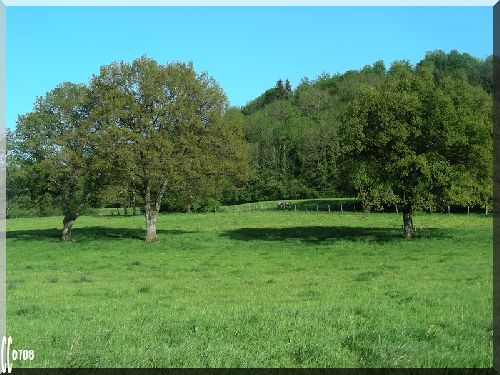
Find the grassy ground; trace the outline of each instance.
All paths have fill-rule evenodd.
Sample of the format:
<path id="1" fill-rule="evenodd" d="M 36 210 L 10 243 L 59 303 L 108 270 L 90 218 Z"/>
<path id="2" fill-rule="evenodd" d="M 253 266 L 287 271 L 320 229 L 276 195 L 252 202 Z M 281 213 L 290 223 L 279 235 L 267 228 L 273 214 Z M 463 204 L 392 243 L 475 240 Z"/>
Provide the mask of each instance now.
<path id="1" fill-rule="evenodd" d="M 104 367 L 123 366 L 158 367 L 492 367 L 492 219 L 483 215 L 420 215 L 415 218 L 420 237 L 412 242 L 400 239 L 401 215 L 387 214 L 292 212 L 255 212 L 163 215 L 159 218 L 159 243 L 148 245 L 143 244 L 143 217 L 82 217 L 77 220 L 73 243 L 58 242 L 61 218 L 12 219 L 7 222 L 8 335 L 13 336 L 16 348 L 35 349 L 35 360 L 22 365 L 40 367 Z"/>

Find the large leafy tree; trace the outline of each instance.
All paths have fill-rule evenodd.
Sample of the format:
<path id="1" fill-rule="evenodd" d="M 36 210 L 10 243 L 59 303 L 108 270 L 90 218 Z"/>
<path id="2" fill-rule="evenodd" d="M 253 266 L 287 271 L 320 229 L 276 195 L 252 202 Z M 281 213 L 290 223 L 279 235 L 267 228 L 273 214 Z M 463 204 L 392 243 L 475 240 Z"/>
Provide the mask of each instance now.
<path id="1" fill-rule="evenodd" d="M 90 106 L 89 93 L 86 86 L 69 83 L 63 83 L 42 97 L 37 98 L 33 111 L 18 118 L 15 135 L 11 135 L 9 158 L 14 164 L 17 183 L 30 193 L 33 203 L 48 196 L 61 205 L 64 214 L 62 240 L 72 240 L 72 225 L 88 203 L 91 196 L 103 181 L 102 174 L 103 170 L 96 151 L 96 130 L 88 118 Z"/>
<path id="2" fill-rule="evenodd" d="M 236 164 L 244 158 L 235 145 L 243 142 L 242 137 L 228 131 L 234 123 L 224 116 L 229 106 L 225 95 L 217 83 L 205 73 L 197 75 L 192 65 L 178 62 L 161 65 L 149 58 L 143 57 L 129 63 L 116 63 L 102 67 L 99 75 L 93 77 L 91 85 L 95 106 L 92 113 L 93 120 L 103 127 L 104 140 L 102 148 L 117 174 L 116 178 L 126 181 L 131 190 L 143 198 L 146 223 L 146 243 L 157 240 L 156 222 L 164 195 L 169 192 L 177 192 L 183 187 L 194 194 L 199 191 L 193 183 L 208 186 L 208 182 L 235 169 L 227 166 Z"/>
<path id="3" fill-rule="evenodd" d="M 402 207 L 404 234 L 407 239 L 416 235 L 411 214 L 417 210 L 440 207 L 451 204 L 470 205 L 487 203 L 492 197 L 492 98 L 479 86 L 473 86 L 464 79 L 447 77 L 437 80 L 432 71 L 423 67 L 416 72 L 409 68 L 405 62 L 398 62 L 391 69 L 390 75 L 380 84 L 363 89 L 358 97 L 353 101 L 345 122 L 344 135 L 351 147 L 347 157 L 356 162 L 353 171 L 354 183 L 367 208 L 380 208 L 388 204 L 397 204 Z"/>

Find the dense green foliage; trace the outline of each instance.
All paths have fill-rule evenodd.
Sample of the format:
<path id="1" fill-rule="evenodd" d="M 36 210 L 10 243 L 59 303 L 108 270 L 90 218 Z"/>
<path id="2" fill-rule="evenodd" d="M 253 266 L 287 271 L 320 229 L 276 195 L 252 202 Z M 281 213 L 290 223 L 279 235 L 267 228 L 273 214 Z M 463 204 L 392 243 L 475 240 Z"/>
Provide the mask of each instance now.
<path id="1" fill-rule="evenodd" d="M 59 218 L 10 219 L 7 223 L 7 332 L 15 338 L 16 348 L 35 348 L 35 361 L 20 362 L 16 366 L 51 367 L 437 367 L 492 367 L 492 217 L 483 215 L 417 215 L 421 236 L 413 241 L 400 241 L 400 215 L 383 213 L 252 212 L 189 214 L 163 214 L 158 219 L 159 242 L 146 246 L 142 241 L 144 223 L 142 217 L 81 217 L 75 224 L 73 242 L 58 243 Z"/>
<path id="2" fill-rule="evenodd" d="M 440 209 L 447 205 L 484 205 L 490 203 L 492 192 L 492 102 L 491 95 L 492 73 L 492 59 L 481 60 L 455 51 L 448 53 L 434 50 L 414 67 L 407 61 L 397 61 L 387 70 L 381 60 L 360 70 L 333 75 L 323 74 L 314 81 L 304 79 L 292 93 L 280 98 L 273 94 L 277 88 L 271 89 L 241 109 L 246 116 L 246 137 L 252 147 L 252 162 L 253 176 L 247 199 L 252 200 L 322 197 L 361 194 L 367 209 L 401 202 L 403 187 L 393 190 L 381 186 L 380 180 L 406 185 L 411 168 L 409 163 L 432 164 L 424 167 L 427 180 L 419 179 L 419 190 L 435 190 L 432 196 L 419 198 L 414 207 Z M 364 170 L 378 176 L 379 182 L 368 178 Z M 380 174 L 381 168 L 391 173 Z M 359 159 L 361 150 L 366 158 Z"/>

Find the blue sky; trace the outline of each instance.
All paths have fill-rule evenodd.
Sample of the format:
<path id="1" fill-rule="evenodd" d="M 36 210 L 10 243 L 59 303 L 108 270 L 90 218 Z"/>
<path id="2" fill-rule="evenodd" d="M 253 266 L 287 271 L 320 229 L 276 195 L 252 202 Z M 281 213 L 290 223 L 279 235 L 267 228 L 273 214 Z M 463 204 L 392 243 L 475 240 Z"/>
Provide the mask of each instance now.
<path id="1" fill-rule="evenodd" d="M 7 78 L 6 83 L 7 127 L 14 128 L 17 116 L 31 110 L 36 97 L 42 95 L 64 81 L 87 83 L 92 74 L 98 73 L 100 66 L 119 60 L 130 61 L 144 54 L 162 63 L 174 60 L 193 61 L 196 71 L 206 71 L 219 82 L 233 105 L 243 105 L 275 84 L 278 78 L 288 78 L 295 87 L 303 76 L 314 78 L 323 72 L 333 73 L 360 68 L 381 59 L 389 66 L 395 59 L 408 59 L 414 64 L 424 57 L 426 51 L 440 49 L 447 51 L 454 49 L 482 58 L 492 54 L 493 35 L 492 8 L 487 7 L 200 7 L 7 7 Z"/>

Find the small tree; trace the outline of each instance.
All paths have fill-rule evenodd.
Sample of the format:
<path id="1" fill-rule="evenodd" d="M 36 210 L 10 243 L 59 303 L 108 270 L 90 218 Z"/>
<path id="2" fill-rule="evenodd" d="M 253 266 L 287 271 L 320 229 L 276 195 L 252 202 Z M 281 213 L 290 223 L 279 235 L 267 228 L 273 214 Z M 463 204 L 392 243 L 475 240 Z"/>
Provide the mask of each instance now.
<path id="1" fill-rule="evenodd" d="M 275 89 L 275 94 L 277 99 L 280 99 L 284 97 L 286 92 L 285 89 L 282 79 L 279 79 L 276 84 Z"/>
<path id="2" fill-rule="evenodd" d="M 285 81 L 285 88 L 286 94 L 287 96 L 291 96 L 292 94 L 292 89 L 290 81 L 287 78 Z"/>
<path id="3" fill-rule="evenodd" d="M 17 124 L 12 158 L 16 160 L 18 169 L 22 170 L 22 178 L 25 189 L 31 192 L 33 200 L 41 199 L 48 194 L 61 205 L 64 217 L 61 240 L 67 241 L 72 239 L 72 226 L 86 205 L 92 193 L 96 191 L 102 182 L 102 170 L 96 151 L 96 130 L 88 120 L 88 114 L 90 106 L 87 86 L 68 83 L 63 83 L 43 97 L 37 99 L 33 111 L 18 118 Z"/>
<path id="4" fill-rule="evenodd" d="M 217 164 L 223 165 L 235 155 L 229 151 L 235 145 L 229 137 L 226 143 L 216 142 L 222 131 L 219 127 L 224 126 L 223 115 L 228 106 L 227 99 L 218 84 L 205 73 L 197 75 L 192 65 L 178 62 L 161 65 L 145 56 L 130 63 L 116 63 L 102 67 L 99 75 L 93 77 L 91 86 L 95 103 L 92 118 L 104 127 L 103 148 L 118 174 L 116 178 L 127 180 L 130 188 L 143 198 L 146 223 L 145 241 L 149 243 L 157 240 L 156 222 L 164 194 L 179 187 L 187 186 L 194 181 L 203 184 L 221 171 Z"/>

